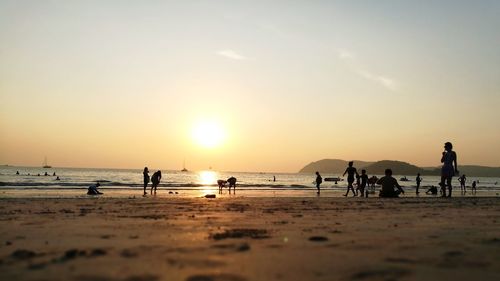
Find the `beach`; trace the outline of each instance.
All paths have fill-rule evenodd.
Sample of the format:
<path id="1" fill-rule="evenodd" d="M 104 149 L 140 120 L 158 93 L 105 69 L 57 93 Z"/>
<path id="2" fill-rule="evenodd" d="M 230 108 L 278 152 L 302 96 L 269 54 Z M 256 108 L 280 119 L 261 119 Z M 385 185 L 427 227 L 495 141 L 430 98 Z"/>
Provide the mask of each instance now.
<path id="1" fill-rule="evenodd" d="M 223 196 L 214 199 L 170 196 L 128 197 L 102 197 L 77 198 L 0 198 L 0 280 L 142 280 L 233 281 L 258 280 L 499 280 L 500 274 L 500 206 L 498 197 L 416 198 L 383 199 L 377 198 L 343 198 L 321 197 L 312 198 Z"/>

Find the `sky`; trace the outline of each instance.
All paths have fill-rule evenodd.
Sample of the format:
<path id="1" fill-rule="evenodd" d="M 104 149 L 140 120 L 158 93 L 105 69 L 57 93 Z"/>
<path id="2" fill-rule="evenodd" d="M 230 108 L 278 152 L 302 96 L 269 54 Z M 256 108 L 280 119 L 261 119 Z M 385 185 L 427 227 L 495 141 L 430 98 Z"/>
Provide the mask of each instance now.
<path id="1" fill-rule="evenodd" d="M 185 160 L 187 169 L 196 170 L 209 168 L 226 171 L 295 172 L 310 162 L 326 158 L 377 160 L 399 160 L 422 166 L 438 166 L 444 142 L 452 141 L 460 164 L 500 166 L 500 130 L 498 126 L 500 99 L 500 1 L 217 1 L 48 1 L 0 0 L 0 164 L 40 166 L 46 156 L 50 165 L 62 167 L 92 167 L 181 169 Z"/>

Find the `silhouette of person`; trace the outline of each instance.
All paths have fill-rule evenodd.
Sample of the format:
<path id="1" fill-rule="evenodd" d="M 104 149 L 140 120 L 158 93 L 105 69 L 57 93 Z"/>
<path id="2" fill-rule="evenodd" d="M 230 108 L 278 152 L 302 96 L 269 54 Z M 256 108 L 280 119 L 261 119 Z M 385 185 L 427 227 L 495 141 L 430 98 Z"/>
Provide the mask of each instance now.
<path id="1" fill-rule="evenodd" d="M 422 178 L 420 177 L 420 173 L 418 173 L 416 179 L 416 194 L 419 194 L 420 182 L 421 184 Z"/>
<path id="2" fill-rule="evenodd" d="M 477 185 L 476 181 L 474 181 L 472 182 L 472 186 L 471 190 L 473 194 L 475 194 L 477 190 L 476 189 L 476 185 Z"/>
<path id="3" fill-rule="evenodd" d="M 367 185 L 368 181 L 368 176 L 365 169 L 362 169 L 360 178 L 361 182 L 360 186 L 358 187 L 360 191 L 362 197 L 368 197 L 368 192 L 367 190 L 365 195 L 365 189 Z"/>
<path id="4" fill-rule="evenodd" d="M 273 182 L 277 181 L 276 180 L 276 176 L 273 176 Z"/>
<path id="5" fill-rule="evenodd" d="M 45 172 L 44 176 L 49 176 L 47 172 Z"/>
<path id="6" fill-rule="evenodd" d="M 57 173 L 53 172 L 53 176 L 56 176 L 56 174 Z"/>
<path id="7" fill-rule="evenodd" d="M 441 162 L 443 165 L 441 171 L 441 180 L 440 184 L 442 191 L 442 197 L 446 197 L 446 186 L 448 186 L 448 197 L 451 197 L 452 191 L 452 178 L 454 175 L 459 173 L 457 166 L 457 157 L 456 153 L 452 150 L 453 147 L 451 142 L 446 142 L 444 146 L 445 151 L 442 154 Z"/>
<path id="8" fill-rule="evenodd" d="M 404 195 L 404 191 L 398 183 L 396 179 L 392 176 L 392 170 L 390 169 L 386 169 L 385 172 L 385 176 L 381 178 L 377 181 L 377 184 L 382 185 L 382 188 L 379 194 L 379 197 L 389 197 L 387 198 L 399 197 L 399 194 L 403 193 Z M 397 188 L 397 190 L 394 189 Z"/>
<path id="9" fill-rule="evenodd" d="M 146 166 L 143 171 L 144 187 L 144 196 L 147 195 L 146 189 L 150 179 L 149 174 L 148 166 L 147 168 Z"/>
<path id="10" fill-rule="evenodd" d="M 159 170 L 154 173 L 153 174 L 151 178 L 152 185 L 151 188 L 151 195 L 153 192 L 153 188 L 154 190 L 155 195 L 156 193 L 158 184 L 159 184 L 162 177 L 162 174 L 160 170 Z"/>
<path id="11" fill-rule="evenodd" d="M 59 181 L 60 179 L 58 175 L 55 180 Z"/>
<path id="12" fill-rule="evenodd" d="M 19 175 L 20 174 L 19 171 L 16 171 L 16 175 Z"/>
<path id="13" fill-rule="evenodd" d="M 321 176 L 317 170 L 316 172 L 316 181 L 315 181 L 317 189 L 317 194 L 320 194 L 320 186 L 323 180 Z"/>
<path id="14" fill-rule="evenodd" d="M 99 191 L 98 190 L 99 185 L 100 187 L 100 183 L 98 182 L 95 184 L 93 184 L 88 187 L 88 190 L 87 195 L 99 195 L 104 194 Z"/>
<path id="15" fill-rule="evenodd" d="M 463 175 L 458 178 L 460 179 L 458 179 L 460 183 L 461 190 L 465 195 L 466 191 L 466 176 L 464 173 Z"/>
<path id="16" fill-rule="evenodd" d="M 353 167 L 353 161 L 350 161 L 348 165 L 349 165 L 346 169 L 343 175 L 344 177 L 347 172 L 348 176 L 348 179 L 347 177 L 348 182 L 347 191 L 345 195 L 343 196 L 348 196 L 349 191 L 352 190 L 353 194 L 353 196 L 356 196 L 356 193 L 353 187 L 355 176 L 359 177 L 359 175 L 355 167 Z"/>
<path id="17" fill-rule="evenodd" d="M 425 193 L 427 194 L 431 193 L 433 195 L 437 195 L 438 191 L 436 187 L 435 186 L 431 186 Z"/>
<path id="18" fill-rule="evenodd" d="M 237 180 L 236 178 L 232 176 L 233 177 L 231 177 L 227 179 L 227 183 L 229 184 L 228 189 L 229 187 L 229 194 L 231 191 L 231 187 L 233 187 L 233 192 L 235 193 L 236 184 Z"/>

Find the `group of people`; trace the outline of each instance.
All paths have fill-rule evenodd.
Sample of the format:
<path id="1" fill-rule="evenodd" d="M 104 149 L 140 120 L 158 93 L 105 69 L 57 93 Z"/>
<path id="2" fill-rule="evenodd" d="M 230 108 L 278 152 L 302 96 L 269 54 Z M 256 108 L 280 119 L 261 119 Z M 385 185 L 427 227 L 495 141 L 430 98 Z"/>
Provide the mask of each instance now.
<path id="1" fill-rule="evenodd" d="M 441 171 L 441 179 L 439 185 L 441 188 L 442 197 L 451 197 L 452 193 L 452 177 L 459 174 L 457 163 L 457 155 L 453 148 L 453 144 L 447 141 L 444 145 L 444 150 L 441 159 L 442 166 Z M 368 196 L 368 190 L 365 191 L 369 179 L 364 168 L 359 176 L 357 169 L 353 166 L 354 162 L 350 161 L 343 175 L 344 177 L 347 173 L 347 190 L 344 196 L 348 196 L 352 190 L 353 196 Z M 377 180 L 376 183 L 382 187 L 379 194 L 380 197 L 398 197 L 400 194 L 404 194 L 404 191 L 397 181 L 392 175 L 392 169 L 385 169 L 385 176 Z M 316 182 L 317 193 L 320 194 L 320 186 L 323 180 L 319 172 L 316 172 Z M 459 179 L 461 190 L 465 193 L 466 176 L 462 175 Z M 419 172 L 416 178 L 416 193 L 419 194 L 419 190 L 422 179 Z M 432 187 L 425 193 L 437 194 L 437 187 Z M 472 186 L 473 193 L 476 189 L 476 181 L 473 181 Z M 356 179 L 356 185 L 356 190 L 353 186 Z"/>
<path id="2" fill-rule="evenodd" d="M 145 196 L 148 194 L 147 193 L 146 189 L 149 182 L 151 179 L 152 186 L 151 184 L 151 189 L 150 193 L 153 194 L 153 190 L 156 195 L 157 189 L 162 177 L 162 174 L 160 170 L 157 171 L 153 173 L 153 174 L 150 179 L 148 167 L 145 167 L 143 171 L 144 188 L 144 192 L 143 196 Z"/>

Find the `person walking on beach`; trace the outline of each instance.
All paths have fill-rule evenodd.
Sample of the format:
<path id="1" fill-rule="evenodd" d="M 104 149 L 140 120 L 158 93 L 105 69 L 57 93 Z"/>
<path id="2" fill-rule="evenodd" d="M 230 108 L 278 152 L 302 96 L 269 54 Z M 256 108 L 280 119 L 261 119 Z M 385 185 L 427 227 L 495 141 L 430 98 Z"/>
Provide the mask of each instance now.
<path id="1" fill-rule="evenodd" d="M 420 173 L 418 173 L 416 179 L 416 193 L 418 196 L 419 192 L 420 184 L 422 180 L 421 176 L 420 178 Z"/>
<path id="2" fill-rule="evenodd" d="M 146 196 L 147 194 L 146 189 L 150 179 L 149 175 L 149 171 L 147 167 L 145 167 L 143 171 L 144 187 L 144 194 L 142 195 Z"/>
<path id="3" fill-rule="evenodd" d="M 355 174 L 357 178 L 359 175 L 355 167 L 353 167 L 353 161 L 350 161 L 348 165 L 349 165 L 346 169 L 343 175 L 344 176 L 345 176 L 347 172 L 348 176 L 348 179 L 347 177 L 348 182 L 347 191 L 345 195 L 343 196 L 348 196 L 349 191 L 352 190 L 353 194 L 353 196 L 356 196 L 355 189 L 354 191 L 353 185 L 355 178 Z"/>
<path id="4" fill-rule="evenodd" d="M 460 183 L 461 191 L 462 192 L 465 194 L 466 192 L 466 176 L 464 173 L 463 175 L 458 178 L 460 179 L 458 179 Z"/>
<path id="5" fill-rule="evenodd" d="M 368 179 L 369 179 L 365 169 L 362 169 L 360 178 L 361 182 L 360 187 L 359 185 L 360 192 L 362 197 L 368 197 L 368 189 L 365 194 L 365 188 L 367 187 Z"/>
<path id="6" fill-rule="evenodd" d="M 153 194 L 153 188 L 154 190 L 155 195 L 156 193 L 158 184 L 159 184 L 162 177 L 162 174 L 160 170 L 159 170 L 154 173 L 153 174 L 151 178 L 152 185 L 151 188 L 151 194 Z"/>
<path id="7" fill-rule="evenodd" d="M 390 198 L 399 197 L 399 194 L 403 193 L 404 195 L 404 191 L 397 181 L 393 176 L 392 178 L 392 170 L 390 169 L 386 169 L 385 172 L 385 176 L 378 180 L 376 184 L 382 185 L 382 188 L 380 192 L 379 197 L 383 197 Z M 396 188 L 397 190 L 394 189 Z"/>
<path id="8" fill-rule="evenodd" d="M 473 181 L 472 184 L 471 192 L 474 194 L 476 193 L 476 185 L 477 185 L 476 181 Z"/>
<path id="9" fill-rule="evenodd" d="M 323 181 L 321 176 L 317 170 L 316 173 L 316 180 L 317 194 L 320 194 L 320 186 L 322 182 Z"/>
<path id="10" fill-rule="evenodd" d="M 440 184 L 442 191 L 442 197 L 446 197 L 446 186 L 448 186 L 448 197 L 451 197 L 452 193 L 452 178 L 454 175 L 459 173 L 457 166 L 457 157 L 456 152 L 452 150 L 453 146 L 451 142 L 446 142 L 444 146 L 445 151 L 442 154 L 441 162 L 443 165 L 441 171 L 441 180 Z"/>

